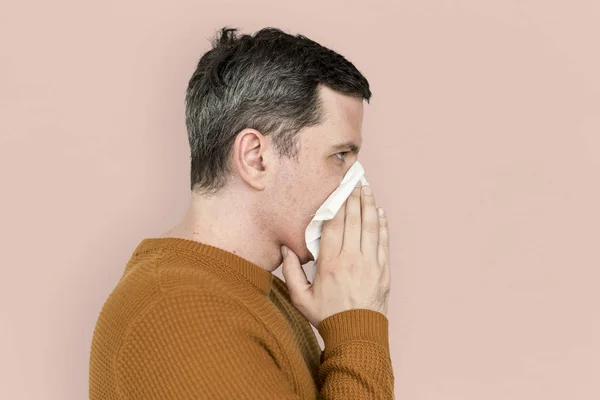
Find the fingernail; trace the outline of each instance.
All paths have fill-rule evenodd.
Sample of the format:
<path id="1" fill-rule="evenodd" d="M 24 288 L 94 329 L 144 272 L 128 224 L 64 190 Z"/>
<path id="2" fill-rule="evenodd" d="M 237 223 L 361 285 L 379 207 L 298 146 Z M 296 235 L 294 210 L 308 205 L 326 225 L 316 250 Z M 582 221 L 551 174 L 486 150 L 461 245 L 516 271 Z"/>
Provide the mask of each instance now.
<path id="1" fill-rule="evenodd" d="M 379 216 L 381 217 L 385 217 L 385 213 L 383 209 L 384 208 L 379 208 L 378 211 Z"/>
<path id="2" fill-rule="evenodd" d="M 285 257 L 286 257 L 288 253 L 288 250 L 286 246 L 282 245 L 281 248 L 281 252 L 284 258 Z"/>
<path id="3" fill-rule="evenodd" d="M 362 186 L 363 193 L 366 195 L 372 195 L 372 188 L 371 190 L 370 186 Z"/>

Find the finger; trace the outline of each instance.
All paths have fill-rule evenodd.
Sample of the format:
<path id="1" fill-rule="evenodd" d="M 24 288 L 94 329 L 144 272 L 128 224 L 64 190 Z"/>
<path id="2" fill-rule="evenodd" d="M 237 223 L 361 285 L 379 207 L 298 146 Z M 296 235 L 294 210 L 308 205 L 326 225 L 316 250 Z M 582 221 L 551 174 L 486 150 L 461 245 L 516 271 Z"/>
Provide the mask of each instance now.
<path id="1" fill-rule="evenodd" d="M 379 236 L 379 223 L 378 216 L 375 204 L 375 199 L 373 195 L 372 190 L 369 186 L 363 186 L 361 191 L 362 219 L 361 246 L 361 250 L 363 254 L 374 259 L 377 257 Z"/>
<path id="2" fill-rule="evenodd" d="M 379 226 L 379 232 L 378 255 L 378 261 L 380 266 L 384 268 L 389 265 L 389 237 L 387 216 L 382 208 L 378 208 Z"/>
<path id="3" fill-rule="evenodd" d="M 344 229 L 344 225 L 346 204 L 344 203 L 337 212 L 333 219 L 325 221 L 321 233 L 321 237 L 320 252 L 321 256 L 337 256 L 341 251 L 343 241 Z"/>
<path id="4" fill-rule="evenodd" d="M 346 202 L 346 210 L 344 232 L 344 237 L 342 247 L 343 250 L 351 252 L 360 251 L 361 241 L 361 208 L 360 187 L 356 187 L 352 192 Z"/>
<path id="5" fill-rule="evenodd" d="M 381 223 L 385 226 L 385 230 L 383 234 L 384 245 L 382 246 L 385 250 L 382 257 L 383 261 L 382 266 L 382 287 L 386 288 L 386 292 L 389 293 L 391 285 L 391 269 L 389 243 L 389 233 L 388 226 L 387 217 L 385 214 Z"/>
<path id="6" fill-rule="evenodd" d="M 285 282 L 288 288 L 292 302 L 296 307 L 306 302 L 308 298 L 311 285 L 307 278 L 305 273 L 297 256 L 294 252 L 285 246 L 281 249 L 283 257 L 282 272 L 285 279 Z"/>

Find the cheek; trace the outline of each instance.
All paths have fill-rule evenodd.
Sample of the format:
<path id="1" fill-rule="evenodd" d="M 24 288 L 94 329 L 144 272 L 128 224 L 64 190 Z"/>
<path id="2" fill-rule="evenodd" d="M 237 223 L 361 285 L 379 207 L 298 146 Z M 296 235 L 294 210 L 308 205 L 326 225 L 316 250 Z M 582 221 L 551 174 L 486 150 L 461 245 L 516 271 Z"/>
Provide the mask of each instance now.
<path id="1" fill-rule="evenodd" d="M 277 199 L 277 207 L 280 211 L 281 220 L 287 225 L 287 229 L 291 229 L 297 232 L 296 236 L 301 229 L 306 228 L 312 217 L 327 198 L 337 187 L 342 178 L 340 172 L 325 165 L 314 162 L 311 164 L 303 164 L 300 166 L 296 165 L 297 169 L 291 169 L 279 186 L 280 189 L 276 195 Z"/>
<path id="2" fill-rule="evenodd" d="M 305 187 L 304 202 L 304 206 L 305 214 L 308 218 L 309 221 L 312 217 L 327 198 L 331 192 L 330 187 L 328 187 L 332 185 L 321 179 L 315 182 L 311 182 L 311 184 Z"/>
<path id="3" fill-rule="evenodd" d="M 319 178 L 317 185 L 312 189 L 312 205 L 313 209 L 311 213 L 314 214 L 317 210 L 325 201 L 336 189 L 341 181 L 340 177 L 336 175 L 324 175 Z"/>
<path id="4" fill-rule="evenodd" d="M 303 262 L 307 262 L 311 257 L 305 244 L 305 230 L 313 216 L 326 199 L 338 186 L 341 178 L 329 172 L 325 173 L 318 173 L 314 170 L 313 174 L 306 173 L 297 175 L 297 180 L 283 182 L 280 186 L 281 190 L 276 194 L 277 200 L 276 208 L 278 213 L 275 224 L 277 225 L 280 239 L 296 252 Z"/>

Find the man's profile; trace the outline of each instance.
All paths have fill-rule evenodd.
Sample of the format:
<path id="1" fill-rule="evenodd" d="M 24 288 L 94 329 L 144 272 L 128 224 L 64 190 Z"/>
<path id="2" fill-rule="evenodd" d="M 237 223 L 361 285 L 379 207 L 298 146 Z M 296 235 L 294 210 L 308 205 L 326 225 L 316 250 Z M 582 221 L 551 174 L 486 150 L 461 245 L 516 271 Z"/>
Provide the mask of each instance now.
<path id="1" fill-rule="evenodd" d="M 294 36 L 269 27 L 250 36 L 224 27 L 214 39 L 212 49 L 202 56 L 186 88 L 186 124 L 191 154 L 191 202 L 183 220 L 160 237 L 146 238 L 139 244 L 126 265 L 122 277 L 106 301 L 96 324 L 90 356 L 90 399 L 393 399 L 393 376 L 388 339 L 387 301 L 390 287 L 389 244 L 386 215 L 377 207 L 370 187 L 356 188 L 333 219 L 323 225 L 317 272 L 313 283 L 307 280 L 301 265 L 313 259 L 304 242 L 304 231 L 321 203 L 335 190 L 357 158 L 362 140 L 363 103 L 372 97 L 368 81 L 348 59 L 301 35 Z M 322 352 L 310 324 L 317 328 L 326 346 Z M 284 282 L 271 273 L 283 263 Z"/>

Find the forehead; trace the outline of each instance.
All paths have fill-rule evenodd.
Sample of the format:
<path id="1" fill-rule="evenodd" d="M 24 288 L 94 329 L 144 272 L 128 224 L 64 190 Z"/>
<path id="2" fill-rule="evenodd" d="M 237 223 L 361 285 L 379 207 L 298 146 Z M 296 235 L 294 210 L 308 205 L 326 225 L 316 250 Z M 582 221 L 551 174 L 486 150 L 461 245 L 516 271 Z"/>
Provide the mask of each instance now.
<path id="1" fill-rule="evenodd" d="M 360 147 L 361 141 L 362 124 L 364 109 L 362 99 L 342 94 L 327 87 L 321 85 L 319 89 L 323 116 L 321 140 L 327 145 L 334 145 L 345 142 L 351 141 Z"/>

